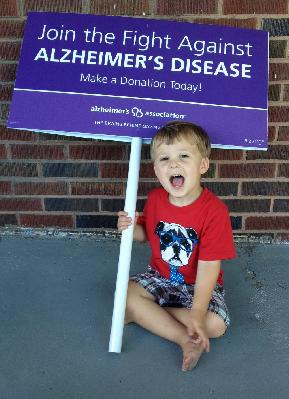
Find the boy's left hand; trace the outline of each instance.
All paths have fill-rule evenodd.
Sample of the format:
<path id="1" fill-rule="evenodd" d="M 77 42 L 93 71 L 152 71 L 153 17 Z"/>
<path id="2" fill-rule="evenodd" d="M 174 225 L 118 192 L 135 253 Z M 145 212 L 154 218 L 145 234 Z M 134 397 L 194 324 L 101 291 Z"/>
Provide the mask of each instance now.
<path id="1" fill-rule="evenodd" d="M 197 344 L 201 344 L 203 348 L 207 353 L 210 349 L 210 345 L 205 326 L 205 316 L 201 313 L 195 310 L 191 310 L 192 313 L 191 316 L 189 323 L 187 327 L 188 334 L 192 341 Z"/>

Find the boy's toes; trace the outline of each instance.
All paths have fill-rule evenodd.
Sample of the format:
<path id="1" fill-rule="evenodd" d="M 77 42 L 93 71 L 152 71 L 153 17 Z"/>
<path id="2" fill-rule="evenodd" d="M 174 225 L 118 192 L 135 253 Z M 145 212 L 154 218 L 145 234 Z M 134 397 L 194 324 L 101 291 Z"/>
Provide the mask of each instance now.
<path id="1" fill-rule="evenodd" d="M 190 347 L 187 347 L 187 349 L 184 353 L 182 367 L 182 371 L 189 371 L 196 367 L 197 364 L 203 352 L 203 347 L 199 344 L 197 344 L 191 343 Z"/>

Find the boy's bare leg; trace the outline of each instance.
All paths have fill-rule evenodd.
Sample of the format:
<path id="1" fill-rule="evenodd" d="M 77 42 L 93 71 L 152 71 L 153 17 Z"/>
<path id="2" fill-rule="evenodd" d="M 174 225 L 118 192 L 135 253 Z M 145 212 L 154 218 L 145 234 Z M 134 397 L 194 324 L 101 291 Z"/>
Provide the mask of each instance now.
<path id="1" fill-rule="evenodd" d="M 156 303 L 154 297 L 138 284 L 130 281 L 128 286 L 127 301 L 126 316 L 125 323 L 134 322 L 153 333 L 177 344 L 180 346 L 183 352 L 183 359 L 182 370 L 185 371 L 189 370 L 195 366 L 203 351 L 202 348 L 191 340 L 187 333 L 187 329 L 184 324 Z"/>
<path id="2" fill-rule="evenodd" d="M 223 320 L 216 314 L 210 311 L 208 311 L 206 321 L 206 330 L 209 338 L 216 338 L 221 336 L 225 333 L 226 329 L 226 326 Z M 190 309 L 182 308 L 178 308 L 168 307 L 166 308 L 165 308 L 168 313 L 181 323 L 187 326 L 187 321 L 189 317 L 189 315 Z"/>

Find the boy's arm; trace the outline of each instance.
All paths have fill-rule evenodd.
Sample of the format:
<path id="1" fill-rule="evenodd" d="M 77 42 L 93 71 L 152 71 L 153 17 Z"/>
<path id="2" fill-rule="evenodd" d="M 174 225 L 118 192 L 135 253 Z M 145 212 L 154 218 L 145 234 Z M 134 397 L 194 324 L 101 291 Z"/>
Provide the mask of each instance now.
<path id="1" fill-rule="evenodd" d="M 220 260 L 212 261 L 206 261 L 198 260 L 198 268 L 194 292 L 194 297 L 191 311 L 192 313 L 192 323 L 190 327 L 188 327 L 188 332 L 190 336 L 194 336 L 195 332 L 198 336 L 198 339 L 202 341 L 205 350 L 208 351 L 209 349 L 209 341 L 205 329 L 205 321 L 208 310 L 208 306 L 211 299 L 212 293 L 216 285 L 220 270 L 221 262 Z"/>
<path id="2" fill-rule="evenodd" d="M 147 236 L 146 231 L 144 226 L 139 224 L 135 224 L 133 236 L 134 240 L 138 241 L 139 242 L 143 242 L 143 243 L 147 241 Z"/>

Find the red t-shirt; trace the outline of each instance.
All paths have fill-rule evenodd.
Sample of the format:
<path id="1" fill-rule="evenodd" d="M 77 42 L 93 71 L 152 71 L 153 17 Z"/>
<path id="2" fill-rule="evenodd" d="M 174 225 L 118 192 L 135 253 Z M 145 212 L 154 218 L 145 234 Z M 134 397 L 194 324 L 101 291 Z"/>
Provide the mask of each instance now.
<path id="1" fill-rule="evenodd" d="M 227 259 L 235 257 L 235 252 L 231 225 L 228 210 L 225 204 L 206 188 L 204 188 L 199 198 L 190 205 L 180 207 L 170 204 L 168 194 L 163 188 L 156 188 L 149 193 L 142 216 L 138 218 L 137 223 L 145 226 L 152 252 L 150 266 L 155 269 L 163 276 L 174 282 L 184 283 L 194 283 L 196 279 L 198 260 L 209 261 Z M 218 283 L 223 285 L 222 270 L 218 277 Z"/>

